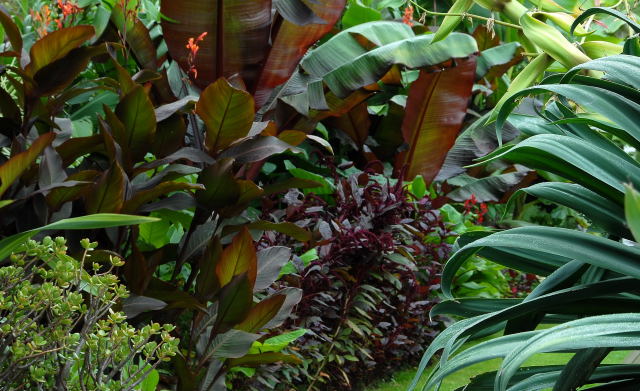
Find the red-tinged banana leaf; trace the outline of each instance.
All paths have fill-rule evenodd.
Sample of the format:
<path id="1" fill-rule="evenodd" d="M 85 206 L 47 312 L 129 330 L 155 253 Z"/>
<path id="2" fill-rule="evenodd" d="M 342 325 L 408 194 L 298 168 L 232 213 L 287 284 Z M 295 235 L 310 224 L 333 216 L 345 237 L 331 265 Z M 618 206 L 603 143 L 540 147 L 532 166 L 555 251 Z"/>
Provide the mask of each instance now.
<path id="1" fill-rule="evenodd" d="M 331 30 L 342 14 L 346 0 L 321 0 L 307 3 L 308 6 L 318 18 L 322 19 L 325 23 L 312 23 L 301 26 L 284 18 L 277 31 L 266 62 L 263 68 L 254 94 L 258 108 L 267 102 L 274 88 L 286 82 L 292 74 L 302 57 L 311 46 Z"/>
<path id="2" fill-rule="evenodd" d="M 340 117 L 330 119 L 330 124 L 346 133 L 355 143 L 361 149 L 369 135 L 369 131 L 371 127 L 371 122 L 366 102 L 362 102 L 344 115 Z"/>
<path id="3" fill-rule="evenodd" d="M 233 328 L 251 333 L 257 333 L 272 319 L 276 316 L 282 307 L 287 295 L 279 295 L 275 295 L 263 300 L 251 308 L 243 321 Z"/>
<path id="4" fill-rule="evenodd" d="M 157 52 L 149 33 L 149 31 L 146 27 L 137 17 L 131 18 L 126 18 L 121 5 L 117 4 L 113 9 L 111 15 L 111 21 L 125 39 L 131 50 L 131 52 L 140 65 L 145 69 L 154 71 L 158 68 L 157 63 Z M 174 3 L 182 3 L 180 2 L 174 1 Z"/>
<path id="5" fill-rule="evenodd" d="M 233 278 L 241 274 L 246 273 L 246 274 L 252 290 L 255 283 L 257 271 L 257 255 L 253 240 L 248 229 L 245 228 L 235 236 L 231 244 L 225 248 L 219 262 L 216 266 L 216 273 L 219 282 L 222 287 L 230 283 Z"/>
<path id="6" fill-rule="evenodd" d="M 41 69 L 57 60 L 61 59 L 74 49 L 78 48 L 95 35 L 95 29 L 91 26 L 76 26 L 58 30 L 48 34 L 41 39 L 35 42 L 30 51 L 30 62 L 25 69 L 27 74 L 32 77 Z"/>
<path id="7" fill-rule="evenodd" d="M 405 155 L 405 163 L 407 167 L 405 175 L 407 179 L 413 178 L 417 175 L 422 175 L 426 183 L 431 183 L 438 173 L 449 151 L 452 147 L 461 129 L 471 95 L 476 72 L 476 57 L 472 56 L 466 59 L 455 59 L 456 66 L 437 72 L 429 72 L 422 70 L 419 77 L 411 86 L 408 98 L 405 117 L 402 126 L 403 137 L 410 147 Z"/>
<path id="8" fill-rule="evenodd" d="M 165 40 L 172 58 L 177 61 L 186 72 L 189 68 L 188 59 L 189 51 L 186 47 L 189 38 L 197 39 L 203 32 L 208 34 L 198 44 L 200 48 L 194 61 L 199 75 L 194 82 L 203 88 L 222 77 L 242 76 L 247 85 L 251 85 L 251 80 L 255 80 L 260 67 L 267 55 L 271 24 L 272 0 L 255 0 L 251 1 L 241 0 L 161 0 L 161 12 L 168 18 L 161 21 Z"/>
<path id="9" fill-rule="evenodd" d="M 224 78 L 220 78 L 204 90 L 196 107 L 196 112 L 204 122 L 206 126 L 206 146 L 212 154 L 216 154 L 238 140 L 247 136 L 253 124 L 254 114 L 254 102 L 252 97 L 245 91 L 235 88 Z"/>
<path id="10" fill-rule="evenodd" d="M 8 190 L 10 186 L 26 172 L 36 160 L 39 155 L 43 152 L 46 147 L 50 145 L 56 136 L 52 131 L 41 136 L 25 151 L 14 156 L 5 163 L 0 166 L 0 197 Z"/>

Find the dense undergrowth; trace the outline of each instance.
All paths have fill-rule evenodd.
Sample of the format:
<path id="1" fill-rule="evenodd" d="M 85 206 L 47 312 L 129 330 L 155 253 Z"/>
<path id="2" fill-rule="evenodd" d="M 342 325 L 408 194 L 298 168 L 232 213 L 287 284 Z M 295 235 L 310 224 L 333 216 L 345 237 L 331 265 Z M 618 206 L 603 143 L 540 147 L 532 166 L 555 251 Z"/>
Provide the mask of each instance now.
<path id="1" fill-rule="evenodd" d="M 0 378 L 0 388 L 32 390 L 325 390 L 362 389 L 402 368 L 418 366 L 417 380 L 427 366 L 426 389 L 475 363 L 503 357 L 501 369 L 470 381 L 466 390 L 569 390 L 599 382 L 601 389 L 632 390 L 640 383 L 639 367 L 603 361 L 613 350 L 638 348 L 638 213 L 640 114 L 640 26 L 636 21 L 637 2 L 550 0 L 535 2 L 471 0 L 436 2 L 396 0 L 184 0 L 0 0 Z M 527 370 L 519 369 L 530 356 L 551 351 L 571 352 L 562 363 Z"/>

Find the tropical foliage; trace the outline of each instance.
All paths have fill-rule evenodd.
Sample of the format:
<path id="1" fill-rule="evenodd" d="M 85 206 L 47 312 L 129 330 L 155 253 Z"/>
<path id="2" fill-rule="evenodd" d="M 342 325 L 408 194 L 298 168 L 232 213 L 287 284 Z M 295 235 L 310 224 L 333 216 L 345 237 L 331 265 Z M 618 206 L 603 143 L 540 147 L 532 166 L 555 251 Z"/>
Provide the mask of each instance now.
<path id="1" fill-rule="evenodd" d="M 566 181 L 540 183 L 520 191 L 573 208 L 588 217 L 601 231 L 592 233 L 553 227 L 523 227 L 490 234 L 461 236 L 456 251 L 444 268 L 442 286 L 445 297 L 453 300 L 451 288 L 457 269 L 470 256 L 477 254 L 503 265 L 546 277 L 525 299 L 512 300 L 462 299 L 445 301 L 434 308 L 432 314 L 453 314 L 467 317 L 438 336 L 423 358 L 422 369 L 436 350 L 444 349 L 438 370 L 431 374 L 425 388 L 429 389 L 450 373 L 479 361 L 503 357 L 502 367 L 498 372 L 479 377 L 471 383 L 470 389 L 539 389 L 572 390 L 587 384 L 604 383 L 598 389 L 634 387 L 640 374 L 637 365 L 599 365 L 611 350 L 638 348 L 633 336 L 637 333 L 636 288 L 638 250 L 633 243 L 637 211 L 638 164 L 622 146 L 636 144 L 633 118 L 638 115 L 638 83 L 620 70 L 640 70 L 640 60 L 635 56 L 619 55 L 591 61 L 573 68 L 567 73 L 547 78 L 540 85 L 521 91 L 506 102 L 497 115 L 498 128 L 507 120 L 518 96 L 550 92 L 554 95 L 538 118 L 532 117 L 531 137 L 517 144 L 506 146 L 485 157 L 483 161 L 502 158 L 551 172 Z M 544 366 L 531 370 L 520 368 L 527 358 L 538 352 L 571 351 L 576 353 L 565 367 Z M 486 334 L 487 330 L 504 330 L 504 335 L 458 353 L 460 343 Z M 606 78 L 600 79 L 578 74 L 583 69 L 603 71 Z M 548 329 L 536 329 L 542 323 L 558 324 Z M 580 112 L 570 109 L 572 103 L 584 110 Z"/>
<path id="2" fill-rule="evenodd" d="M 470 387 L 491 388 L 489 377 L 499 377 L 495 387 L 539 387 L 561 378 L 555 389 L 573 389 L 594 380 L 635 382 L 634 366 L 598 366 L 605 355 L 633 336 L 635 220 L 637 130 L 639 27 L 632 2 L 554 0 L 531 2 L 492 0 L 427 2 L 422 0 L 13 0 L 0 2 L 0 243 L 1 297 L 8 298 L 0 324 L 8 348 L 1 373 L 8 388 L 26 380 L 33 389 L 223 390 L 228 389 L 358 389 L 405 366 L 416 365 L 426 349 L 421 369 L 442 349 L 428 387 L 459 367 L 508 352 L 519 342 L 533 348 L 577 326 L 576 346 L 558 345 L 558 350 L 578 352 L 567 367 L 518 370 L 525 353 L 504 360 L 505 370 L 479 378 Z M 461 345 L 501 330 L 506 335 L 461 352 Z M 630 325 L 629 331 L 610 335 L 612 321 Z M 44 300 L 44 285 L 56 295 L 56 303 Z M 576 377 L 570 372 L 584 365 L 594 370 Z M 122 349 L 102 350 L 108 344 L 122 344 Z M 538 325 L 563 324 L 543 331 Z M 29 322 L 27 330 L 11 322 Z"/>

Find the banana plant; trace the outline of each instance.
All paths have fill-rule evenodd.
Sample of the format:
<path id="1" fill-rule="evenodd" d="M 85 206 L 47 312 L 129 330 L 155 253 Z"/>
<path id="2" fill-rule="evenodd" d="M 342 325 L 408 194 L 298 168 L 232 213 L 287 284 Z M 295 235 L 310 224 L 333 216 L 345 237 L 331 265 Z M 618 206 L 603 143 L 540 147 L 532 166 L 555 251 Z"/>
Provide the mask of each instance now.
<path id="1" fill-rule="evenodd" d="M 165 39 L 172 58 L 177 61 L 186 73 L 193 64 L 199 71 L 195 83 L 203 88 L 222 77 L 230 78 L 237 77 L 251 95 L 255 96 L 256 107 L 260 107 L 267 101 L 273 89 L 286 81 L 293 72 L 307 49 L 331 30 L 341 15 L 345 5 L 345 0 L 304 1 L 300 0 L 262 0 L 248 3 L 244 1 L 192 0 L 181 2 L 162 0 L 161 11 L 167 17 L 162 23 Z M 196 37 L 205 32 L 209 33 L 201 44 L 201 49 L 194 63 L 190 65 L 185 45 L 189 38 Z"/>
<path id="2" fill-rule="evenodd" d="M 442 275 L 442 290 L 446 300 L 434 308 L 431 315 L 448 314 L 464 317 L 436 338 L 425 354 L 411 389 L 415 389 L 422 374 L 436 352 L 443 351 L 423 389 L 432 390 L 447 376 L 474 363 L 495 358 L 503 358 L 500 370 L 473 379 L 464 389 L 526 390 L 573 390 L 586 385 L 601 384 L 595 389 L 633 389 L 640 379 L 640 367 L 636 365 L 602 365 L 603 360 L 611 350 L 627 350 L 640 348 L 637 285 L 640 272 L 637 261 L 640 251 L 637 244 L 638 188 L 640 184 L 640 166 L 625 146 L 638 146 L 639 127 L 635 120 L 640 113 L 640 83 L 634 75 L 640 71 L 640 58 L 633 56 L 619 55 L 587 62 L 572 68 L 569 72 L 549 77 L 540 85 L 522 90 L 505 102 L 496 119 L 499 128 L 510 118 L 520 96 L 550 94 L 554 97 L 540 114 L 542 120 L 530 119 L 529 126 L 520 128 L 531 137 L 512 145 L 506 145 L 481 159 L 479 164 L 504 159 L 555 174 L 562 181 L 538 183 L 522 190 L 513 197 L 529 196 L 542 198 L 574 209 L 589 218 L 600 234 L 550 227 L 531 226 L 496 232 L 470 233 L 460 237 Z M 475 254 L 502 265 L 546 277 L 527 297 L 517 301 L 453 298 L 451 292 L 459 267 Z M 525 360 L 535 354 L 560 351 L 575 353 L 565 366 L 522 367 Z M 460 349 L 464 343 L 503 330 L 504 336 L 492 338 L 466 350 Z M 605 77 L 601 79 L 581 74 L 585 70 L 605 72 Z M 614 144 L 612 137 L 623 141 Z M 541 324 L 552 326 L 541 330 Z"/>

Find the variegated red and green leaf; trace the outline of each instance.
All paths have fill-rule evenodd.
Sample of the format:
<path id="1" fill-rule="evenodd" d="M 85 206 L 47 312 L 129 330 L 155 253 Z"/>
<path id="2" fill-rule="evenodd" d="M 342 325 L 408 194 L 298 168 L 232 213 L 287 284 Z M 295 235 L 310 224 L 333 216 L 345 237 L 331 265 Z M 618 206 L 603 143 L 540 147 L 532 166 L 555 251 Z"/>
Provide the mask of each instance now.
<path id="1" fill-rule="evenodd" d="M 476 64 L 476 57 L 472 56 L 466 59 L 455 59 L 455 66 L 436 72 L 420 71 L 420 76 L 411 86 L 406 107 L 406 112 L 402 127 L 403 136 L 409 147 L 403 158 L 407 168 L 405 176 L 408 180 L 421 174 L 427 183 L 431 183 L 438 173 L 445 159 L 448 152 L 454 144 L 463 124 L 472 90 L 475 76 Z"/>
<path id="2" fill-rule="evenodd" d="M 245 228 L 235 236 L 231 244 L 224 249 L 220 261 L 216 266 L 216 273 L 219 282 L 222 287 L 230 283 L 232 279 L 236 276 L 246 273 L 251 289 L 255 283 L 257 270 L 257 255 L 253 240 L 248 229 Z"/>
<path id="3" fill-rule="evenodd" d="M 323 19 L 325 23 L 313 23 L 302 26 L 287 20 L 283 19 L 273 39 L 273 44 L 269 52 L 268 57 L 260 75 L 254 94 L 256 101 L 257 107 L 261 107 L 268 99 L 273 89 L 287 81 L 303 56 L 309 48 L 331 30 L 341 16 L 345 6 L 346 0 L 320 0 L 306 3 L 307 5 L 319 19 Z"/>
<path id="4" fill-rule="evenodd" d="M 212 154 L 216 154 L 238 140 L 247 136 L 252 126 L 254 117 L 254 102 L 252 97 L 246 92 L 231 86 L 226 79 L 221 78 L 204 90 L 196 107 L 196 112 L 204 122 L 206 126 L 206 146 Z"/>

